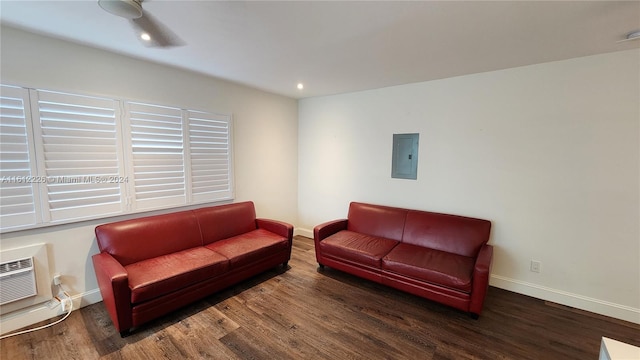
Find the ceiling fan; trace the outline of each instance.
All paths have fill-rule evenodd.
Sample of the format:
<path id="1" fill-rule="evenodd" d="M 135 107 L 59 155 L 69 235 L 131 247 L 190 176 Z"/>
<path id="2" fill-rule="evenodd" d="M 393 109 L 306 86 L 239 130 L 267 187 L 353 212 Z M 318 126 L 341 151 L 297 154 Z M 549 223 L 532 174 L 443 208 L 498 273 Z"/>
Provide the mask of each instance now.
<path id="1" fill-rule="evenodd" d="M 617 41 L 617 43 L 625 42 L 627 41 L 636 40 L 640 39 L 640 30 L 636 30 L 638 31 L 635 31 L 628 33 L 624 39 Z"/>
<path id="2" fill-rule="evenodd" d="M 147 11 L 143 10 L 142 5 L 143 0 L 98 0 L 99 7 L 112 14 L 128 19 L 145 46 L 152 47 L 172 47 L 184 45 L 184 42 L 166 26 L 159 21 Z"/>

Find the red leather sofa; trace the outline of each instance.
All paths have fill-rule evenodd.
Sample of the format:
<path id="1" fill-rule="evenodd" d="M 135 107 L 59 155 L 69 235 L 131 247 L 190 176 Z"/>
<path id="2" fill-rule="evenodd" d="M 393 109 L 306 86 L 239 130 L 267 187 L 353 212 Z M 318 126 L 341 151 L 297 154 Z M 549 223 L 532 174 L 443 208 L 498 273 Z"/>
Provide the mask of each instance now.
<path id="1" fill-rule="evenodd" d="M 256 218 L 254 205 L 251 201 L 210 207 L 111 223 L 98 226 L 95 231 L 100 252 L 92 257 L 93 264 L 104 303 L 114 325 L 124 338 L 131 329 L 194 301 L 281 264 L 285 270 L 291 254 L 293 226 L 283 222 Z"/>
<path id="2" fill-rule="evenodd" d="M 491 223 L 485 220 L 453 215 L 352 202 L 349 207 L 348 218 L 323 223 L 314 228 L 314 237 L 316 257 L 321 269 L 327 266 L 468 312 L 476 319 L 481 313 L 487 290 L 492 260 L 493 247 L 487 244 L 490 234 Z"/>

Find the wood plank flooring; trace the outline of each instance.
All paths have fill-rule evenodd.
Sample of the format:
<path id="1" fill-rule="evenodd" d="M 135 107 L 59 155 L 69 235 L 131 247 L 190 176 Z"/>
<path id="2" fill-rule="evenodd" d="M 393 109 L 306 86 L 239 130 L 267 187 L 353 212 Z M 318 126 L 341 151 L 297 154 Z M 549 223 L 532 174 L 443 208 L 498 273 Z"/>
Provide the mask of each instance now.
<path id="1" fill-rule="evenodd" d="M 626 322 L 546 303 L 540 300 L 491 287 L 483 313 L 478 320 L 473 320 L 465 313 L 327 268 L 318 271 L 312 239 L 296 236 L 290 266 L 285 272 L 275 269 L 191 305 L 137 329 L 131 336 L 123 339 L 114 329 L 102 303 L 95 304 L 73 312 L 66 321 L 50 328 L 5 339 L 0 342 L 0 359 L 277 359 L 597 359 L 601 337 L 605 336 L 640 346 L 640 326 Z"/>

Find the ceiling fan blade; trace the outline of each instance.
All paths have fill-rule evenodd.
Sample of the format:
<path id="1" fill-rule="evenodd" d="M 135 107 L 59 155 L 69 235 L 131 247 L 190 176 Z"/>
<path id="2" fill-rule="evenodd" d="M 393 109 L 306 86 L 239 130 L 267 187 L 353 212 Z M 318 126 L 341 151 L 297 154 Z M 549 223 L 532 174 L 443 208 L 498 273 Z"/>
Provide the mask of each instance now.
<path id="1" fill-rule="evenodd" d="M 629 34 L 626 35 L 625 39 L 623 39 L 615 42 L 618 43 L 635 40 L 640 40 L 640 30 L 629 33 Z"/>
<path id="2" fill-rule="evenodd" d="M 135 29 L 139 38 L 145 33 L 149 35 L 150 39 L 148 40 L 142 40 L 144 45 L 150 47 L 173 47 L 186 45 L 174 32 L 173 32 L 148 12 L 143 10 L 143 14 L 141 17 L 129 20 Z"/>

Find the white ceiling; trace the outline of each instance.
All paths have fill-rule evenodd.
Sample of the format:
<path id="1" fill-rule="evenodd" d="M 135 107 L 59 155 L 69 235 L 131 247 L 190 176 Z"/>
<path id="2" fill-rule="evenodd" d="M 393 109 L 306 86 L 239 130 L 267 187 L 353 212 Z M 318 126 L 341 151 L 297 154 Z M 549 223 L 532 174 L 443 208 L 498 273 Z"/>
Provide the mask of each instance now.
<path id="1" fill-rule="evenodd" d="M 0 20 L 3 24 L 136 57 L 192 70 L 295 98 L 328 95 L 463 75 L 640 47 L 640 40 L 616 43 L 629 32 L 640 30 L 640 1 L 494 1 L 416 1 L 410 2 L 388 1 L 366 2 L 319 1 L 257 2 L 185 1 L 146 0 L 142 7 L 175 32 L 187 44 L 181 47 L 162 49 L 143 47 L 126 20 L 107 13 L 100 8 L 95 0 L 75 1 L 2 1 L 0 5 Z M 304 82 L 305 90 L 296 89 L 297 82 Z"/>

